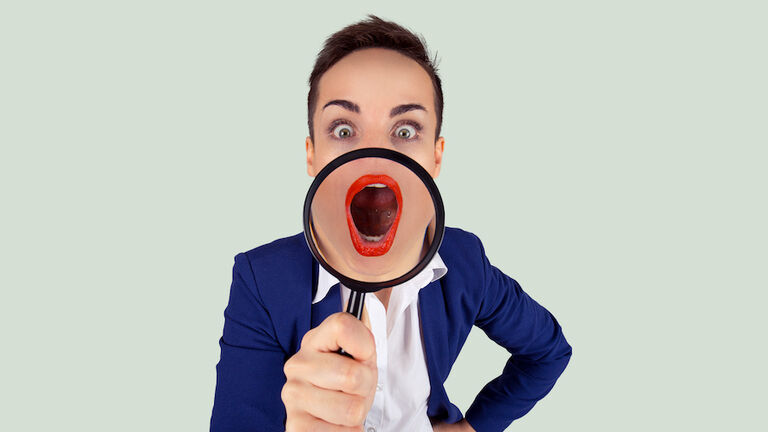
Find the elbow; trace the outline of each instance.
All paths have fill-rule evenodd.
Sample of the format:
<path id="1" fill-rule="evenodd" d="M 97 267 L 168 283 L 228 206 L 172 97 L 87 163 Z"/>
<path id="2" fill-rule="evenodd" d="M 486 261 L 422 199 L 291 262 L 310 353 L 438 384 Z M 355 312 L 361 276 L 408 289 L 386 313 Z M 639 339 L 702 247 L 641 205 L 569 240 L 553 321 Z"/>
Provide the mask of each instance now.
<path id="1" fill-rule="evenodd" d="M 535 357 L 523 358 L 512 356 L 512 360 L 517 363 L 518 367 L 526 372 L 530 375 L 552 383 L 556 381 L 564 371 L 570 361 L 572 354 L 572 347 L 565 338 L 559 326 L 553 338 L 549 341 L 545 350 Z"/>
<path id="2" fill-rule="evenodd" d="M 572 354 L 572 348 L 570 344 L 562 336 L 562 342 L 557 355 L 553 361 L 560 365 L 560 375 L 564 371 L 568 364 L 571 358 Z"/>
<path id="3" fill-rule="evenodd" d="M 573 349 L 566 339 L 559 325 L 558 325 L 555 339 L 551 349 L 547 356 L 547 361 L 551 366 L 551 372 L 558 376 L 562 374 L 567 366 L 572 356 Z"/>

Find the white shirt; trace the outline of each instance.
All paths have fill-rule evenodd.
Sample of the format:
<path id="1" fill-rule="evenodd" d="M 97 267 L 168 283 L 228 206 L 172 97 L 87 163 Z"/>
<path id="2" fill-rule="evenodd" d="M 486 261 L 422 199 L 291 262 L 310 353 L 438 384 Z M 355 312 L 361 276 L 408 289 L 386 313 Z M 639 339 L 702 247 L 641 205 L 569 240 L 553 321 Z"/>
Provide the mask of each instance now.
<path id="1" fill-rule="evenodd" d="M 378 383 L 374 401 L 364 423 L 366 432 L 398 432 L 402 431 L 433 432 L 427 413 L 427 402 L 431 390 L 425 356 L 418 303 L 418 294 L 421 289 L 447 273 L 447 268 L 437 253 L 429 264 L 412 279 L 392 288 L 387 310 L 373 292 L 365 295 L 365 304 L 375 341 L 377 355 Z M 338 280 L 320 266 L 318 277 L 318 287 L 313 304 L 323 299 Z M 349 289 L 341 285 L 342 310 L 346 310 L 346 306 L 350 293 Z"/>

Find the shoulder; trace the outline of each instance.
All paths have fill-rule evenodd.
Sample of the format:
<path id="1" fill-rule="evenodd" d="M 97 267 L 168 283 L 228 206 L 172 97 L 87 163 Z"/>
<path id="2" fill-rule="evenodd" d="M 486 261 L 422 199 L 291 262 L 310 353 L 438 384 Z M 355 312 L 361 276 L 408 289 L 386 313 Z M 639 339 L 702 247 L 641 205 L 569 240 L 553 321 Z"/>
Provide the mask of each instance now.
<path id="1" fill-rule="evenodd" d="M 484 255 L 484 250 L 480 239 L 474 234 L 459 228 L 451 227 L 446 227 L 443 240 L 439 252 L 442 258 L 452 260 L 477 260 Z"/>
<path id="2" fill-rule="evenodd" d="M 290 303 L 304 297 L 310 298 L 312 289 L 314 261 L 304 239 L 303 232 L 289 237 L 281 238 L 239 254 L 235 258 L 235 267 L 243 268 L 247 266 L 246 272 L 252 276 L 251 285 L 257 296 L 262 299 L 267 308 L 276 308 L 280 310 L 290 307 Z"/>
<path id="3" fill-rule="evenodd" d="M 295 235 L 278 239 L 271 242 L 254 248 L 238 255 L 242 259 L 247 259 L 253 268 L 254 272 L 258 272 L 264 269 L 269 269 L 273 270 L 282 269 L 291 264 L 300 264 L 304 262 L 311 262 L 311 256 L 304 239 L 303 232 Z"/>
<path id="4" fill-rule="evenodd" d="M 295 352 L 301 335 L 308 329 L 315 263 L 307 246 L 302 233 L 279 239 L 238 254 L 235 258 L 235 277 L 241 277 L 272 324 L 277 339 L 286 352 Z"/>
<path id="5" fill-rule="evenodd" d="M 478 281 L 484 280 L 486 259 L 484 249 L 480 240 L 475 234 L 458 228 L 446 227 L 443 241 L 438 253 L 448 269 L 446 276 L 446 281 L 460 284 L 468 289 L 474 289 L 479 285 Z"/>

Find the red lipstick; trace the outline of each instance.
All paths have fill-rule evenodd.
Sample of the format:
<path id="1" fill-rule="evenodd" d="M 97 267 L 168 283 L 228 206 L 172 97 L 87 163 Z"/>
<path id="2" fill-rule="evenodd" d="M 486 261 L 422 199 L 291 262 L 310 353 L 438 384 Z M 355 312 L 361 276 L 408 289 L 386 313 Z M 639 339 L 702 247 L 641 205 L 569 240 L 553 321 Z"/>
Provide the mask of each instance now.
<path id="1" fill-rule="evenodd" d="M 349 188 L 346 197 L 345 203 L 348 225 L 353 245 L 359 254 L 365 256 L 380 256 L 386 254 L 392 246 L 401 215 L 402 209 L 402 196 L 398 183 L 389 176 L 382 174 L 370 174 L 359 177 Z M 392 209 L 396 204 L 396 210 Z"/>

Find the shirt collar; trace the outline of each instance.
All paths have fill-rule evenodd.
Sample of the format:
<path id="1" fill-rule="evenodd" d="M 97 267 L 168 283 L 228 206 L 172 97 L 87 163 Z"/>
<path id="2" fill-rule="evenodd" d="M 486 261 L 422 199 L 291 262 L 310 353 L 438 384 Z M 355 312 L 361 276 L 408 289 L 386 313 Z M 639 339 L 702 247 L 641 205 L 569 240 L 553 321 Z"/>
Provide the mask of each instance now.
<path id="1" fill-rule="evenodd" d="M 441 278 L 447 273 L 447 269 L 438 252 L 435 255 L 425 268 L 411 280 L 413 281 L 422 280 L 429 280 L 422 285 L 425 286 L 432 282 Z M 312 305 L 322 300 L 328 293 L 333 286 L 339 282 L 337 278 L 331 274 L 320 265 L 318 276 L 317 291 L 312 303 Z M 407 280 L 404 284 L 411 282 Z M 401 285 L 396 285 L 394 288 Z"/>

